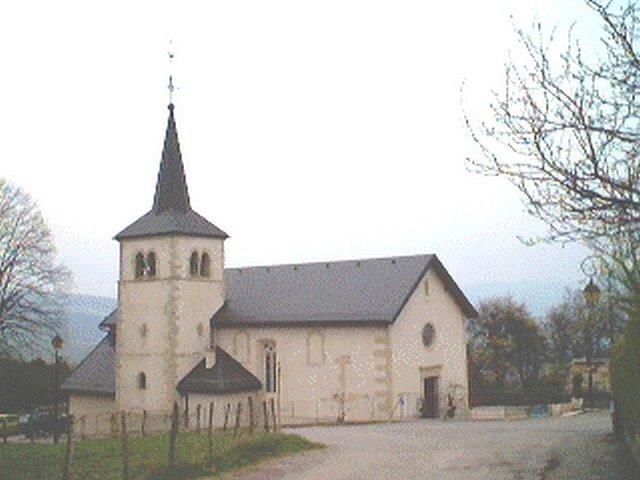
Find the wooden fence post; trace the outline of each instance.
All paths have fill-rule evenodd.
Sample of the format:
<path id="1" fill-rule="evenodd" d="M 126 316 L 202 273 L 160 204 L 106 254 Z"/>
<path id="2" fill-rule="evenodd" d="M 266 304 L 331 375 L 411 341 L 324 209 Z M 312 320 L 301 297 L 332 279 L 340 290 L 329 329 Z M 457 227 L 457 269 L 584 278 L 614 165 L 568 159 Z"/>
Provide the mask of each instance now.
<path id="1" fill-rule="evenodd" d="M 224 422 L 223 427 L 223 432 L 226 432 L 227 430 L 229 417 L 230 413 L 231 405 L 230 403 L 227 403 L 225 410 Z"/>
<path id="2" fill-rule="evenodd" d="M 269 429 L 268 412 L 267 402 L 265 399 L 263 402 L 263 411 L 264 429 L 265 433 L 269 433 Z"/>
<path id="3" fill-rule="evenodd" d="M 5 443 L 5 445 L 8 441 L 8 426 L 7 419 L 5 418 L 3 418 L 3 426 L 2 431 L 3 443 Z"/>
<path id="4" fill-rule="evenodd" d="M 272 397 L 270 400 L 271 413 L 273 426 L 273 432 L 276 433 L 278 428 L 275 407 L 275 401 Z"/>
<path id="5" fill-rule="evenodd" d="M 146 410 L 143 410 L 142 416 L 141 429 L 141 435 L 144 436 L 145 436 L 146 432 L 147 412 Z"/>
<path id="6" fill-rule="evenodd" d="M 118 417 L 117 413 L 112 413 L 110 416 L 110 420 L 111 426 L 110 424 L 111 430 L 111 435 L 115 438 L 118 432 Z"/>
<path id="7" fill-rule="evenodd" d="M 123 467 L 122 476 L 123 480 L 129 480 L 129 455 L 128 434 L 127 430 L 126 413 L 121 411 L 121 441 L 122 457 Z"/>
<path id="8" fill-rule="evenodd" d="M 235 424 L 234 429 L 234 437 L 236 437 L 237 436 L 240 425 L 241 416 L 242 404 L 241 402 L 238 402 L 236 412 Z"/>
<path id="9" fill-rule="evenodd" d="M 72 467 L 74 448 L 74 417 L 71 415 L 69 415 L 67 421 L 67 444 L 63 476 L 63 480 L 72 480 Z"/>
<path id="10" fill-rule="evenodd" d="M 250 434 L 254 434 L 254 408 L 253 399 L 250 395 L 248 398 L 249 419 L 249 430 Z"/>
<path id="11" fill-rule="evenodd" d="M 169 463 L 170 467 L 174 467 L 176 462 L 176 446 L 178 434 L 179 426 L 179 407 L 177 402 L 174 402 L 173 410 L 171 420 L 171 428 L 169 440 Z"/>
<path id="12" fill-rule="evenodd" d="M 214 408 L 214 404 L 212 401 L 209 405 L 208 433 L 208 464 L 211 468 L 213 461 L 213 422 Z"/>

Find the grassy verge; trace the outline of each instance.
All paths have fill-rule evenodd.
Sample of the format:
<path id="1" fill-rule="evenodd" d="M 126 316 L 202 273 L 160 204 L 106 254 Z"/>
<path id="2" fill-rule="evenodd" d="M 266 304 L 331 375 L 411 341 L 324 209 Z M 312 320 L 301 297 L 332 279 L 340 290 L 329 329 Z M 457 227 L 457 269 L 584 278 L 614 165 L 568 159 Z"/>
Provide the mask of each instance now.
<path id="1" fill-rule="evenodd" d="M 129 441 L 129 480 L 179 480 L 194 479 L 228 471 L 254 464 L 264 459 L 321 447 L 295 435 L 279 434 L 259 434 L 235 438 L 230 434 L 217 433 L 213 438 L 213 456 L 209 465 L 207 435 L 186 432 L 179 437 L 177 448 L 177 463 L 172 469 L 168 465 L 169 440 L 167 435 L 132 437 Z M 0 478 L 7 480 L 49 480 L 62 478 L 66 446 L 64 444 L 52 445 L 28 444 L 0 444 Z M 76 442 L 72 471 L 74 479 L 91 480 L 121 480 L 123 468 L 120 439 L 106 438 Z"/>

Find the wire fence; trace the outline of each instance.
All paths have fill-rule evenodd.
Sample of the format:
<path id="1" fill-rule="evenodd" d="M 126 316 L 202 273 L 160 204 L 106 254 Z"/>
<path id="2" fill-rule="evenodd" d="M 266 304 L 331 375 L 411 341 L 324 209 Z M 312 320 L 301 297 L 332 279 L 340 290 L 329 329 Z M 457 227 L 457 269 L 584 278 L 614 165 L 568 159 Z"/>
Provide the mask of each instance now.
<path id="1" fill-rule="evenodd" d="M 96 413 L 90 413 L 83 415 L 76 415 L 73 419 L 73 435 L 81 439 L 108 436 L 118 436 L 125 424 L 128 434 L 149 435 L 170 432 L 176 420 L 181 430 L 198 432 L 208 429 L 210 424 L 215 429 L 226 431 L 230 429 L 248 429 L 252 431 L 259 428 L 265 431 L 274 431 L 279 423 L 275 399 L 265 400 L 259 404 L 253 397 L 248 397 L 244 400 L 235 402 L 211 402 L 207 404 L 199 404 L 191 409 L 179 409 L 170 413 L 139 410 L 124 412 Z"/>
<path id="2" fill-rule="evenodd" d="M 215 431 L 232 432 L 234 437 L 241 433 L 277 432 L 279 427 L 276 411 L 276 404 L 274 399 L 257 404 L 252 396 L 243 401 L 217 405 L 213 402 L 208 403 L 206 410 L 201 404 L 191 412 L 180 409 L 178 403 L 174 403 L 171 413 L 156 414 L 144 411 L 123 412 L 95 415 L 91 418 L 87 415 L 76 418 L 69 416 L 67 426 L 66 449 L 63 480 L 72 480 L 75 446 L 76 441 L 90 437 L 111 436 L 120 438 L 122 466 L 122 480 L 130 480 L 129 460 L 131 456 L 129 442 L 130 436 L 141 435 L 169 434 L 168 464 L 171 468 L 177 463 L 176 447 L 180 433 L 196 431 L 208 436 L 209 463 L 213 462 L 213 436 Z M 93 427 L 92 436 L 88 432 L 89 423 Z"/>

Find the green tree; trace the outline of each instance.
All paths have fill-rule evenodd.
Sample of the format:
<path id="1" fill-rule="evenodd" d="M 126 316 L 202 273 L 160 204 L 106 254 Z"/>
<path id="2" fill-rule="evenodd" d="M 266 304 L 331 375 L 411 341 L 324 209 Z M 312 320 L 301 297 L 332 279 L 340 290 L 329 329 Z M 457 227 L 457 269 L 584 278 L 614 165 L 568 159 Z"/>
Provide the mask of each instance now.
<path id="1" fill-rule="evenodd" d="M 0 401 L 0 412 L 29 412 L 38 406 L 51 405 L 54 400 L 55 376 L 55 365 L 46 363 L 40 359 L 32 360 L 27 362 L 15 359 L 4 358 L 0 360 Z M 63 359 L 60 363 L 60 378 L 63 382 L 70 374 L 73 368 Z"/>
<path id="2" fill-rule="evenodd" d="M 611 381 L 617 403 L 622 412 L 625 419 L 625 427 L 631 435 L 640 433 L 640 315 L 631 316 L 625 325 L 624 334 L 615 345 L 613 355 L 611 370 Z"/>
<path id="3" fill-rule="evenodd" d="M 621 331 L 623 319 L 613 303 L 614 299 L 610 290 L 604 290 L 604 294 L 599 303 L 592 309 L 586 304 L 582 290 L 567 290 L 564 297 L 563 301 L 549 310 L 544 321 L 543 328 L 548 341 L 548 360 L 558 365 L 566 364 L 575 358 L 586 357 L 588 353 L 591 358 L 605 358 L 610 356 L 610 349 L 614 339 Z"/>
<path id="4" fill-rule="evenodd" d="M 479 314 L 477 318 L 471 320 L 469 324 L 470 344 L 477 374 L 474 379 L 476 392 L 487 403 L 501 403 L 519 401 L 531 401 L 535 399 L 540 373 L 544 362 L 545 348 L 545 338 L 542 334 L 539 326 L 526 309 L 525 305 L 517 303 L 510 297 L 498 297 L 481 302 L 478 310 Z"/>
<path id="5" fill-rule="evenodd" d="M 565 300 L 560 304 L 551 308 L 547 314 L 543 327 L 548 340 L 548 359 L 552 364 L 559 365 L 567 365 L 574 358 L 575 350 L 575 333 L 578 315 L 575 309 L 575 304 L 572 300 L 573 296 L 569 297 L 565 296 Z"/>
<path id="6" fill-rule="evenodd" d="M 34 202 L 23 190 L 0 178 L 0 356 L 19 356 L 28 353 L 36 353 L 47 345 L 60 320 L 62 299 L 68 284 L 69 274 L 65 268 L 56 263 L 56 252 L 52 236 L 42 216 Z"/>

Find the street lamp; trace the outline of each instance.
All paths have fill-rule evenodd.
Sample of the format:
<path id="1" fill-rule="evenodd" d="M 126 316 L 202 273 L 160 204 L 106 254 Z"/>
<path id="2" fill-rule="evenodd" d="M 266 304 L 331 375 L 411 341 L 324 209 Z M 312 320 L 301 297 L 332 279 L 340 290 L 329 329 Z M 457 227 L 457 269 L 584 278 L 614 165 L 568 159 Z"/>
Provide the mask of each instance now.
<path id="1" fill-rule="evenodd" d="M 53 439 L 54 443 L 58 443 L 58 435 L 59 413 L 58 409 L 59 405 L 59 390 L 60 386 L 59 367 L 59 351 L 63 345 L 63 340 L 60 336 L 56 334 L 53 338 L 51 342 L 54 349 L 55 355 L 55 374 L 54 397 L 54 411 L 53 434 Z"/>
<path id="2" fill-rule="evenodd" d="M 583 295 L 589 309 L 587 322 L 585 326 L 585 353 L 586 365 L 588 376 L 588 406 L 592 407 L 593 381 L 592 354 L 593 339 L 592 338 L 593 312 L 595 307 L 600 300 L 601 292 L 599 287 L 594 283 L 593 278 L 590 278 L 589 282 L 583 291 Z"/>

